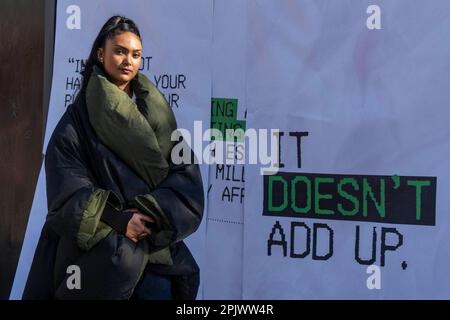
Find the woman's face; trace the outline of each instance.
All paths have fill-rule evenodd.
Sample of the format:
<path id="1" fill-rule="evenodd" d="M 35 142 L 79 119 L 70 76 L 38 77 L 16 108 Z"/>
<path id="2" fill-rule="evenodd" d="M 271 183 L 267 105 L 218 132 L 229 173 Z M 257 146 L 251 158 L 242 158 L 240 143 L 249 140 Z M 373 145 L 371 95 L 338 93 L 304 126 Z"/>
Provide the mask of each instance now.
<path id="1" fill-rule="evenodd" d="M 97 52 L 99 60 L 103 65 L 106 72 L 109 76 L 111 81 L 119 87 L 119 88 L 124 89 L 128 84 L 136 75 L 139 69 L 141 63 L 142 47 L 142 43 L 138 36 L 131 32 L 122 32 L 117 34 L 112 38 L 107 38 L 104 48 L 99 48 Z"/>

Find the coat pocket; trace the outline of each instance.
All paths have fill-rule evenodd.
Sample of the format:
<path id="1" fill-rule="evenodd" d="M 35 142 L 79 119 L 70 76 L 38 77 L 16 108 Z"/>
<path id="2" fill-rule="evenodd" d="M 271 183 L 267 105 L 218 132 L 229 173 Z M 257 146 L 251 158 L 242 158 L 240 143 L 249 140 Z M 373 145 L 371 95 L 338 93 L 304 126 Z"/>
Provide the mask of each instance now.
<path id="1" fill-rule="evenodd" d="M 128 299 L 131 295 L 135 285 L 137 283 L 144 257 L 144 251 L 142 246 L 136 246 L 134 242 L 125 240 L 124 236 L 113 230 L 109 235 L 88 251 L 83 253 L 74 264 L 79 268 L 80 288 L 71 288 L 70 282 L 76 280 L 73 278 L 74 274 L 67 274 L 59 286 L 56 292 L 56 299 L 104 300 Z"/>

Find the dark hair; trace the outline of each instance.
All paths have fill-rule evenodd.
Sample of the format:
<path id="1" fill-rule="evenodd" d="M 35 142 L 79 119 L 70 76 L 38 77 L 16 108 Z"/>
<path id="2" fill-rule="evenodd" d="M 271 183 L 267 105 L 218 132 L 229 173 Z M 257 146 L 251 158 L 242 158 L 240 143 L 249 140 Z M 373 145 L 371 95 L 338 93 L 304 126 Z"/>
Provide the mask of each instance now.
<path id="1" fill-rule="evenodd" d="M 131 32 L 138 36 L 141 41 L 142 41 L 139 30 L 136 24 L 132 20 L 122 16 L 116 16 L 109 18 L 108 21 L 102 27 L 93 44 L 91 51 L 87 60 L 85 63 L 84 69 L 81 73 L 83 77 L 81 92 L 85 90 L 94 65 L 98 66 L 101 70 L 105 71 L 104 70 L 103 66 L 98 59 L 97 53 L 98 49 L 104 47 L 106 40 L 112 38 L 119 32 Z"/>

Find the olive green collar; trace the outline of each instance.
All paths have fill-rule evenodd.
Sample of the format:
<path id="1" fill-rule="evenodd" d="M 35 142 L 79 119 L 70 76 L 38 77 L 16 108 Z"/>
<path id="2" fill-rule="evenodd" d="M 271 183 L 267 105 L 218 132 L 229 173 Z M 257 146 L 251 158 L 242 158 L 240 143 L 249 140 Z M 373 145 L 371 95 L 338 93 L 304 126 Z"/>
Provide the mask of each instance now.
<path id="1" fill-rule="evenodd" d="M 89 80 L 86 91 L 86 104 L 90 123 L 100 140 L 113 151 L 147 182 L 153 188 L 163 180 L 168 172 L 170 153 L 174 143 L 171 139 L 171 134 L 176 128 L 176 121 L 172 110 L 163 96 L 156 87 L 145 75 L 139 72 L 131 82 L 132 89 L 136 97 L 136 103 L 129 97 L 127 93 L 108 80 L 104 72 L 95 65 Z"/>

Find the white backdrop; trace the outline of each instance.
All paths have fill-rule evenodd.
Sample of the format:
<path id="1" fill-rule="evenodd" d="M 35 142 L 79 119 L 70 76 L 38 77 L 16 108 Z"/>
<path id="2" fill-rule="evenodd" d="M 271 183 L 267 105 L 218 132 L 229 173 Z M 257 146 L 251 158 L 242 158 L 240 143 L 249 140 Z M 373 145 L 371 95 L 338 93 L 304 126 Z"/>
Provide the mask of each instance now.
<path id="1" fill-rule="evenodd" d="M 244 177 L 245 173 L 244 164 L 211 165 L 209 175 L 208 198 L 207 242 L 204 295 L 208 299 L 242 299 L 242 259 L 243 237 L 243 204 L 245 197 Z M 212 98 L 231 99 L 237 99 L 237 119 L 245 120 L 245 59 L 247 6 L 245 1 L 237 0 L 216 0 L 214 3 L 212 73 L 213 77 Z M 216 148 L 225 148 L 222 143 L 217 142 Z M 216 117 L 218 112 L 212 111 L 212 116 Z"/>
<path id="2" fill-rule="evenodd" d="M 450 298 L 450 232 L 450 201 L 446 194 L 450 186 L 450 175 L 446 161 L 450 155 L 448 144 L 450 126 L 448 121 L 450 94 L 448 30 L 450 26 L 448 1 L 376 1 L 381 10 L 381 29 L 368 30 L 366 8 L 375 1 L 252 1 L 248 3 L 247 85 L 248 127 L 263 128 L 278 128 L 285 133 L 281 145 L 281 160 L 286 166 L 279 170 L 300 176 L 304 173 L 334 175 L 386 175 L 386 220 L 414 216 L 414 190 L 407 186 L 399 187 L 412 191 L 412 198 L 393 199 L 396 191 L 389 188 L 390 175 L 437 177 L 436 199 L 431 193 L 424 195 L 432 203 L 436 202 L 436 223 L 432 226 L 369 222 L 369 217 L 376 211 L 373 207 L 365 218 L 362 213 L 363 206 L 361 201 L 354 221 L 343 221 L 336 208 L 336 202 L 349 203 L 347 199 L 321 199 L 318 208 L 314 200 L 317 195 L 313 184 L 312 216 L 301 213 L 286 216 L 292 204 L 291 191 L 287 191 L 287 210 L 282 210 L 275 216 L 265 216 L 263 178 L 255 166 L 246 167 L 246 184 L 252 184 L 247 190 L 244 215 L 244 260 L 243 297 L 247 299 L 367 299 Z M 360 258 L 370 259 L 373 227 L 377 232 L 376 260 L 371 263 L 380 267 L 380 289 L 369 289 L 367 267 L 355 260 L 356 228 L 360 228 Z M 381 266 L 381 248 L 382 228 L 393 228 L 403 236 L 403 243 L 395 250 L 385 252 L 385 265 Z M 314 223 L 326 224 L 329 228 L 318 229 L 316 247 L 318 256 L 328 253 L 330 228 L 333 232 L 333 255 L 326 260 L 313 259 Z M 296 131 L 309 133 L 301 141 L 301 168 L 298 167 L 296 140 L 287 133 Z M 288 253 L 284 257 L 282 245 L 272 246 L 272 253 L 268 254 L 268 241 L 272 232 L 274 240 L 282 241 L 281 226 Z M 384 245 L 399 245 L 399 236 L 393 232 L 387 232 Z M 317 213 L 323 207 L 335 212 L 327 215 Z M 323 184 L 318 193 L 327 194 L 329 190 Z M 311 252 L 303 258 L 296 256 L 310 248 Z M 305 200 L 298 200 L 297 207 L 307 206 Z M 301 222 L 310 228 L 310 247 L 307 240 L 307 228 Z M 429 208 L 422 215 L 433 216 L 433 210 Z M 379 201 L 380 193 L 374 188 L 375 197 Z M 285 205 L 281 202 L 274 203 L 275 207 Z M 398 205 L 397 210 L 391 210 L 391 205 Z M 330 189 L 338 186 L 329 183 Z M 288 182 L 286 188 L 293 189 Z"/>

